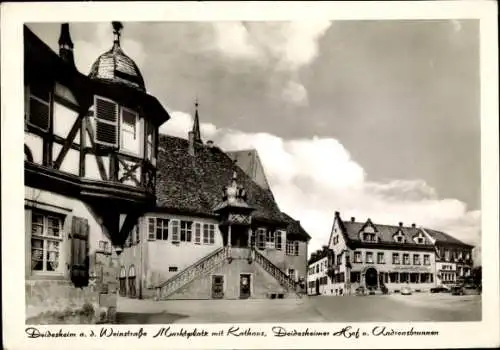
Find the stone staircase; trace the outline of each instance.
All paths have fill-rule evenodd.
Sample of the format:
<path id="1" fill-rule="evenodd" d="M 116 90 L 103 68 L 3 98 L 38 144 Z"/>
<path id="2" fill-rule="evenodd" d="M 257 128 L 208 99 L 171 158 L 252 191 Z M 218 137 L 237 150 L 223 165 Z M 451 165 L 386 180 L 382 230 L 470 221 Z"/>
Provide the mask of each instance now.
<path id="1" fill-rule="evenodd" d="M 209 274 L 224 265 L 230 266 L 230 264 L 242 260 L 247 260 L 249 264 L 256 263 L 289 293 L 293 293 L 299 297 L 303 296 L 297 292 L 297 283 L 262 254 L 254 249 L 242 248 L 221 247 L 212 253 L 204 257 L 180 272 L 166 281 L 161 283 L 155 287 L 156 291 L 156 300 L 164 300 L 171 297 L 192 282 Z"/>
<path id="2" fill-rule="evenodd" d="M 297 293 L 297 283 L 268 259 L 258 251 L 252 248 L 252 255 L 257 263 L 277 281 L 283 287 L 287 290 L 296 294 L 297 296 L 302 297 L 301 293 Z"/>
<path id="3" fill-rule="evenodd" d="M 222 247 L 199 260 L 166 281 L 156 286 L 156 299 L 159 300 L 165 299 L 187 284 L 193 281 L 199 277 L 207 274 L 225 262 L 230 252 L 229 247 Z"/>

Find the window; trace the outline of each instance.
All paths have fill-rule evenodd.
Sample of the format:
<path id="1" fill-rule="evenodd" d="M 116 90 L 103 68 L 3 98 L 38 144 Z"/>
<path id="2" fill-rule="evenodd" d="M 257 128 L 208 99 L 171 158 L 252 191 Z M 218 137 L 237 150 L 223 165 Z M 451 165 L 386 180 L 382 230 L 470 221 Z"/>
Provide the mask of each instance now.
<path id="1" fill-rule="evenodd" d="M 409 265 L 410 263 L 410 259 L 409 254 L 403 254 L 403 264 L 405 265 Z"/>
<path id="2" fill-rule="evenodd" d="M 424 265 L 430 265 L 430 255 L 428 254 L 424 254 Z"/>
<path id="3" fill-rule="evenodd" d="M 392 256 L 392 263 L 395 264 L 400 264 L 400 260 L 399 253 L 393 253 Z"/>
<path id="4" fill-rule="evenodd" d="M 43 131 L 48 131 L 50 124 L 50 105 L 51 95 L 50 88 L 46 86 L 41 86 L 38 84 L 32 84 L 29 88 L 29 101 L 27 114 L 27 118 L 28 124 L 37 128 Z"/>
<path id="5" fill-rule="evenodd" d="M 373 233 L 364 233 L 363 236 L 363 240 L 365 241 L 372 242 L 376 242 L 376 235 Z"/>
<path id="6" fill-rule="evenodd" d="M 319 266 L 317 263 L 316 268 L 316 273 L 319 273 Z"/>
<path id="7" fill-rule="evenodd" d="M 419 244 L 423 244 L 424 243 L 424 239 L 421 237 L 420 236 L 417 240 L 418 245 Z"/>
<path id="8" fill-rule="evenodd" d="M 377 263 L 380 264 L 385 264 L 385 262 L 384 253 L 382 252 L 378 252 L 377 255 Z"/>
<path id="9" fill-rule="evenodd" d="M 339 238 L 337 234 L 333 239 L 333 243 L 334 245 L 338 244 L 339 240 Z"/>
<path id="10" fill-rule="evenodd" d="M 359 283 L 360 281 L 360 272 L 351 272 L 350 277 L 351 284 L 352 283 Z"/>
<path id="11" fill-rule="evenodd" d="M 176 266 L 169 266 L 169 272 L 176 272 L 178 271 L 178 267 Z"/>
<path id="12" fill-rule="evenodd" d="M 116 147 L 118 146 L 118 120 L 119 122 L 118 113 L 118 105 L 114 102 L 108 99 L 101 97 L 95 96 L 95 120 L 96 124 L 95 142 L 102 145 Z"/>
<path id="13" fill-rule="evenodd" d="M 282 238 L 284 234 L 284 231 L 277 230 L 275 234 L 275 249 L 278 250 L 282 250 Z"/>
<path id="14" fill-rule="evenodd" d="M 61 269 L 60 258 L 60 250 L 63 238 L 62 230 L 63 222 L 63 217 L 54 214 L 36 211 L 32 211 L 31 232 L 31 269 L 35 271 L 52 272 L 56 272 Z"/>
<path id="15" fill-rule="evenodd" d="M 140 233 L 138 225 L 135 225 L 133 231 L 133 232 L 135 235 L 134 240 L 135 244 L 139 244 L 140 242 Z"/>
<path id="16" fill-rule="evenodd" d="M 342 265 L 342 255 L 340 254 L 338 255 L 337 256 L 337 264 L 338 266 Z"/>
<path id="17" fill-rule="evenodd" d="M 296 276 L 295 275 L 295 270 L 293 268 L 289 268 L 288 271 L 288 275 L 291 279 L 295 280 Z"/>
<path id="18" fill-rule="evenodd" d="M 450 252 L 449 250 L 445 250 L 445 254 L 443 255 L 445 255 L 445 259 L 446 261 L 450 261 Z"/>
<path id="19" fill-rule="evenodd" d="M 263 250 L 265 247 L 266 241 L 265 243 L 266 235 L 266 229 L 264 228 L 258 228 L 256 231 L 256 243 L 257 247 L 259 250 Z M 288 245 L 287 246 L 288 248 Z"/>
<path id="20" fill-rule="evenodd" d="M 147 130 L 146 131 L 146 159 L 149 160 L 154 163 L 154 156 L 155 158 L 154 151 L 154 137 L 155 133 L 154 130 L 154 126 L 149 122 L 147 122 L 146 125 Z"/>
<path id="21" fill-rule="evenodd" d="M 413 256 L 413 264 L 416 265 L 420 265 L 420 256 L 421 255 L 415 254 Z"/>
<path id="22" fill-rule="evenodd" d="M 195 233 L 194 238 L 194 243 L 197 244 L 201 244 L 201 223 L 196 222 L 194 225 L 194 229 Z"/>
<path id="23" fill-rule="evenodd" d="M 124 150 L 138 154 L 140 153 L 139 144 L 138 121 L 138 117 L 137 113 L 127 108 L 122 107 L 121 110 L 121 148 Z"/>
<path id="24" fill-rule="evenodd" d="M 409 281 L 409 274 L 405 272 L 401 272 L 403 273 L 400 273 L 400 283 L 405 283 Z"/>
<path id="25" fill-rule="evenodd" d="M 419 273 L 410 273 L 410 283 L 419 283 Z"/>
<path id="26" fill-rule="evenodd" d="M 360 252 L 355 252 L 354 255 L 354 262 L 357 263 L 361 263 L 362 261 L 362 253 Z"/>
<path id="27" fill-rule="evenodd" d="M 215 225 L 213 224 L 204 224 L 203 227 L 203 243 L 213 245 L 215 242 Z"/>
<path id="28" fill-rule="evenodd" d="M 393 272 L 389 273 L 389 279 L 390 283 L 398 283 L 399 281 L 399 274 L 396 272 Z"/>
<path id="29" fill-rule="evenodd" d="M 274 249 L 275 247 L 275 232 L 269 229 L 270 230 L 266 230 L 265 239 L 266 244 L 266 248 Z"/>
<path id="30" fill-rule="evenodd" d="M 180 224 L 180 240 L 183 242 L 191 242 L 192 238 L 192 222 L 190 221 L 181 221 Z"/>
<path id="31" fill-rule="evenodd" d="M 106 241 L 100 240 L 98 246 L 99 246 L 98 250 L 101 252 L 107 253 L 111 253 L 111 247 L 108 241 Z"/>
<path id="32" fill-rule="evenodd" d="M 179 220 L 172 220 L 171 224 L 172 234 L 172 242 L 176 243 L 179 242 L 179 228 L 180 230 L 179 224 L 180 226 Z"/>
<path id="33" fill-rule="evenodd" d="M 299 242 L 297 241 L 287 241 L 286 244 L 286 255 L 297 256 L 299 255 Z"/>
<path id="34" fill-rule="evenodd" d="M 148 217 L 148 240 L 167 240 L 168 238 L 168 225 L 169 221 L 168 219 L 158 218 L 154 218 L 150 217 L 149 219 Z"/>
<path id="35" fill-rule="evenodd" d="M 366 252 L 366 263 L 373 263 L 373 253 L 371 252 Z"/>

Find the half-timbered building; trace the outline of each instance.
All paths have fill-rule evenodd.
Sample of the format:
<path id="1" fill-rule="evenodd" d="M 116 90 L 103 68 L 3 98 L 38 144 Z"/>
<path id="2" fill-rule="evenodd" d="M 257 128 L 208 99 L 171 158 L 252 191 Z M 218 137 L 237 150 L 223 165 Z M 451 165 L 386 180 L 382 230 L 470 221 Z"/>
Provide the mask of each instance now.
<path id="1" fill-rule="evenodd" d="M 117 258 L 130 232 L 134 231 L 139 217 L 155 205 L 158 131 L 160 125 L 169 119 L 169 115 L 156 98 L 147 93 L 143 77 L 133 60 L 125 54 L 120 44 L 121 23 L 113 21 L 114 39 L 109 50 L 97 58 L 88 77 L 75 68 L 73 46 L 68 23 L 61 26 L 58 55 L 28 29 L 24 27 L 25 165 L 26 287 L 27 317 L 33 319 L 42 313 L 46 316 L 55 310 L 72 314 L 83 308 L 89 317 L 88 322 L 95 322 L 97 316 L 111 319 L 116 303 L 117 280 L 119 269 Z"/>

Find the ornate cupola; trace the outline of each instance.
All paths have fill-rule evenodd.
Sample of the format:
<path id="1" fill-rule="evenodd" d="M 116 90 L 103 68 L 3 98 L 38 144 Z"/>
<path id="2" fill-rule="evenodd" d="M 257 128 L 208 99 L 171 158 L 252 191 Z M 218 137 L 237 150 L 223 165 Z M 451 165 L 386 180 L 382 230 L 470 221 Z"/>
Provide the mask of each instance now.
<path id="1" fill-rule="evenodd" d="M 215 212 L 221 215 L 223 223 L 250 224 L 250 214 L 254 209 L 247 204 L 247 194 L 245 189 L 237 183 L 237 172 L 234 170 L 230 185 L 224 188 L 223 193 L 222 202 L 217 205 L 214 209 Z"/>
<path id="2" fill-rule="evenodd" d="M 114 37 L 113 47 L 108 51 L 99 56 L 92 66 L 89 74 L 89 78 L 115 84 L 128 86 L 144 92 L 146 91 L 144 80 L 140 71 L 135 62 L 125 54 L 120 45 L 120 38 L 123 27 L 121 22 L 112 22 Z"/>

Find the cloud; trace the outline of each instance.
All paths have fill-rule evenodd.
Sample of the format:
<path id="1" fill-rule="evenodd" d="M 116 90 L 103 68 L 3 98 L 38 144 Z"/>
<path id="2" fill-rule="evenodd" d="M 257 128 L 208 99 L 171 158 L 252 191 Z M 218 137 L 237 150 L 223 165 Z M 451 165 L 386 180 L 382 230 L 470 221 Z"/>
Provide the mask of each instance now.
<path id="1" fill-rule="evenodd" d="M 298 105 L 307 105 L 308 96 L 306 88 L 295 79 L 296 73 L 299 69 L 312 63 L 318 55 L 318 42 L 331 25 L 330 21 L 299 22 L 219 22 L 212 24 L 215 37 L 213 49 L 229 59 L 242 60 L 259 65 L 266 69 L 270 69 L 280 73 L 290 75 L 282 89 L 281 97 L 286 101 Z"/>
<path id="2" fill-rule="evenodd" d="M 269 182 L 280 208 L 299 220 L 312 237 L 309 250 L 311 252 L 327 243 L 335 211 L 340 211 L 343 218 L 356 217 L 360 222 L 370 218 L 376 223 L 396 225 L 400 222 L 442 230 L 467 243 L 480 246 L 480 233 L 481 211 L 468 211 L 466 204 L 454 198 L 440 198 L 436 190 L 420 179 L 409 180 L 395 179 L 382 182 L 369 181 L 362 166 L 352 159 L 349 153 L 341 143 L 334 139 L 314 137 L 308 139 L 286 140 L 268 133 L 247 133 L 235 130 L 217 128 L 215 125 L 202 123 L 201 128 L 205 138 L 210 138 L 220 147 L 225 150 L 238 150 L 254 148 L 258 151 Z M 188 132 L 192 125 L 192 116 L 182 112 L 172 112 L 172 119 L 163 126 L 161 131 L 186 138 Z"/>
<path id="3" fill-rule="evenodd" d="M 287 85 L 283 88 L 282 95 L 283 99 L 297 105 L 307 105 L 308 101 L 308 95 L 307 91 L 303 85 L 298 83 L 294 81 L 289 81 Z"/>

